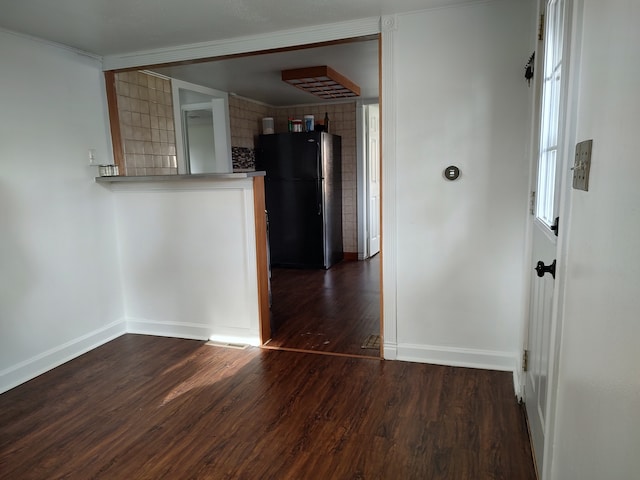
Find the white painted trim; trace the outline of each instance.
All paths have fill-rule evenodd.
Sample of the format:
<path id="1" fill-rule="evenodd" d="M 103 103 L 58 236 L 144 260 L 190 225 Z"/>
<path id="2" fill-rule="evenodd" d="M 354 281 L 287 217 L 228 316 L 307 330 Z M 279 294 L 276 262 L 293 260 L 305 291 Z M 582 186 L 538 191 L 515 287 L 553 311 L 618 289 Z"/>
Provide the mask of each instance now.
<path id="1" fill-rule="evenodd" d="M 261 101 L 246 97 L 243 96 L 233 92 L 228 92 L 229 99 L 230 98 L 232 98 L 244 101 L 255 104 L 256 105 L 264 106 L 270 108 L 279 108 L 275 106 Z"/>
<path id="2" fill-rule="evenodd" d="M 394 33 L 397 28 L 396 16 L 386 16 L 381 19 L 382 32 L 381 37 L 381 93 L 380 106 L 382 122 L 381 140 L 382 144 L 382 156 L 381 160 L 382 170 L 381 186 L 382 202 L 382 218 L 381 241 L 382 263 L 383 325 L 382 336 L 385 347 L 385 359 L 387 345 L 391 346 L 397 344 L 397 236 L 396 161 L 396 101 L 394 47 Z"/>
<path id="3" fill-rule="evenodd" d="M 372 35 L 380 32 L 380 17 L 367 18 L 325 25 L 313 26 L 221 40 L 183 45 L 167 48 L 133 52 L 122 54 L 108 55 L 103 58 L 103 70 L 121 69 L 224 56 L 298 46 Z"/>
<path id="4" fill-rule="evenodd" d="M 102 62 L 103 57 L 99 55 L 83 50 L 79 49 L 60 43 L 48 40 L 38 37 L 15 31 L 3 28 L 0 28 L 0 32 L 6 33 L 48 46 L 67 51 L 72 53 L 90 58 L 99 62 Z"/>
<path id="5" fill-rule="evenodd" d="M 386 342 L 383 345 L 383 359 L 388 360 L 397 360 L 398 352 L 398 346 L 396 343 Z"/>
<path id="6" fill-rule="evenodd" d="M 552 318 L 549 363 L 548 391 L 546 409 L 543 464 L 541 479 L 551 479 L 554 463 L 558 460 L 554 448 L 556 444 L 556 410 L 558 399 L 558 379 L 561 360 L 560 351 L 562 340 L 567 272 L 568 249 L 571 231 L 566 227 L 571 225 L 572 201 L 572 173 L 569 167 L 573 164 L 574 147 L 577 140 L 577 129 L 579 109 L 580 72 L 582 63 L 582 41 L 584 16 L 584 2 L 570 0 L 566 0 L 567 41 L 565 42 L 563 56 L 569 60 L 565 74 L 567 82 L 564 94 L 565 101 L 564 110 L 564 130 L 562 138 L 562 146 L 563 158 L 559 214 L 562 221 L 558 238 L 557 267 Z"/>
<path id="7" fill-rule="evenodd" d="M 114 339 L 126 333 L 125 320 L 119 320 L 81 336 L 10 367 L 0 371 L 0 394 L 34 378 Z"/>
<path id="8" fill-rule="evenodd" d="M 432 345 L 402 344 L 398 344 L 397 360 L 452 366 L 494 370 L 515 372 L 518 356 L 517 352 L 506 352 L 461 348 L 436 346 Z"/>
<path id="9" fill-rule="evenodd" d="M 172 80 L 172 78 L 163 74 L 154 71 L 148 70 L 141 70 L 141 73 L 143 73 L 147 75 L 170 81 Z"/>
<path id="10" fill-rule="evenodd" d="M 223 327 L 219 328 L 210 325 L 194 323 L 174 322 L 167 322 L 144 319 L 127 319 L 126 325 L 127 325 L 126 333 L 185 339 L 201 340 L 205 341 L 210 340 L 233 343 L 245 343 L 251 345 L 260 345 L 260 340 L 257 332 L 243 330 Z"/>
<path id="11" fill-rule="evenodd" d="M 522 357 L 520 354 L 516 354 L 516 364 L 513 373 L 514 390 L 516 398 L 520 401 L 524 401 L 524 392 L 525 378 L 524 373 L 522 369 Z"/>
<path id="12" fill-rule="evenodd" d="M 166 337 L 191 339 L 200 340 L 208 340 L 211 335 L 211 326 L 209 325 L 190 323 L 164 322 L 145 319 L 136 319 L 128 318 L 126 321 L 126 332 L 130 334 L 139 334 Z"/>

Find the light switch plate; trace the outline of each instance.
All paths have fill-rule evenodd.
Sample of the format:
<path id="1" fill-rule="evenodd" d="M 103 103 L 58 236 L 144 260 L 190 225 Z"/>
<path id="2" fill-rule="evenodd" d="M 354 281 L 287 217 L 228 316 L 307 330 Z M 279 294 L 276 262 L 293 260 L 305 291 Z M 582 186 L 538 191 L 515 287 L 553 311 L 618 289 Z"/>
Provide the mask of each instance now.
<path id="1" fill-rule="evenodd" d="M 588 191 L 592 146 L 593 140 L 587 140 L 582 142 L 581 142 L 576 145 L 574 165 L 572 169 L 573 171 L 573 188 L 579 190 Z"/>

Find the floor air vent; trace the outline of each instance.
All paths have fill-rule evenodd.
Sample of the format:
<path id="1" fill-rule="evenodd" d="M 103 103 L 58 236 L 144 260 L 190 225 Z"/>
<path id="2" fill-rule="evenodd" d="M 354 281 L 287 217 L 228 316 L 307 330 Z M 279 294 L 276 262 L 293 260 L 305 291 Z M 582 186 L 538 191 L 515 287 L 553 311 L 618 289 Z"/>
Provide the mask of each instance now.
<path id="1" fill-rule="evenodd" d="M 236 349 L 242 350 L 247 348 L 249 346 L 248 344 L 234 343 L 223 342 L 215 341 L 209 340 L 211 341 L 206 342 L 205 345 L 210 346 L 227 348 Z"/>
<path id="2" fill-rule="evenodd" d="M 364 341 L 361 346 L 362 349 L 379 349 L 380 347 L 380 335 L 369 335 Z"/>

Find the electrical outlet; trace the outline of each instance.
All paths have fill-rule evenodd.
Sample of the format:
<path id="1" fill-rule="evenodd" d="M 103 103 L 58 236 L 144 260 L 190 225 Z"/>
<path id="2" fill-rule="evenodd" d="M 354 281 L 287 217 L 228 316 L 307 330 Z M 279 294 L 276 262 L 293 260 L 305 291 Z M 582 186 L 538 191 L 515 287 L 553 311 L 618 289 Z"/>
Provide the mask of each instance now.
<path id="1" fill-rule="evenodd" d="M 573 189 L 588 191 L 591 160 L 592 146 L 593 140 L 587 140 L 582 142 L 581 142 L 576 145 L 575 156 L 573 171 Z"/>
<path id="2" fill-rule="evenodd" d="M 96 155 L 96 150 L 92 148 L 91 147 L 88 151 L 88 155 L 89 165 L 99 165 Z"/>

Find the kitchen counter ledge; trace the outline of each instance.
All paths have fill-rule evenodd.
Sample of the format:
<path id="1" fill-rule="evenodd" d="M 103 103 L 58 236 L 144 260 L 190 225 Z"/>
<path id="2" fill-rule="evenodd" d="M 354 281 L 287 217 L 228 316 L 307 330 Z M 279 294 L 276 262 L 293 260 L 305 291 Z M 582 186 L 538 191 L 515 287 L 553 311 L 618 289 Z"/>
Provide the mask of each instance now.
<path id="1" fill-rule="evenodd" d="M 223 173 L 185 174 L 177 175 L 160 175 L 138 176 L 106 176 L 96 177 L 95 180 L 98 183 L 137 183 L 160 182 L 174 182 L 200 180 L 223 180 L 246 179 L 256 177 L 265 176 L 265 171 L 241 171 L 243 172 Z"/>

